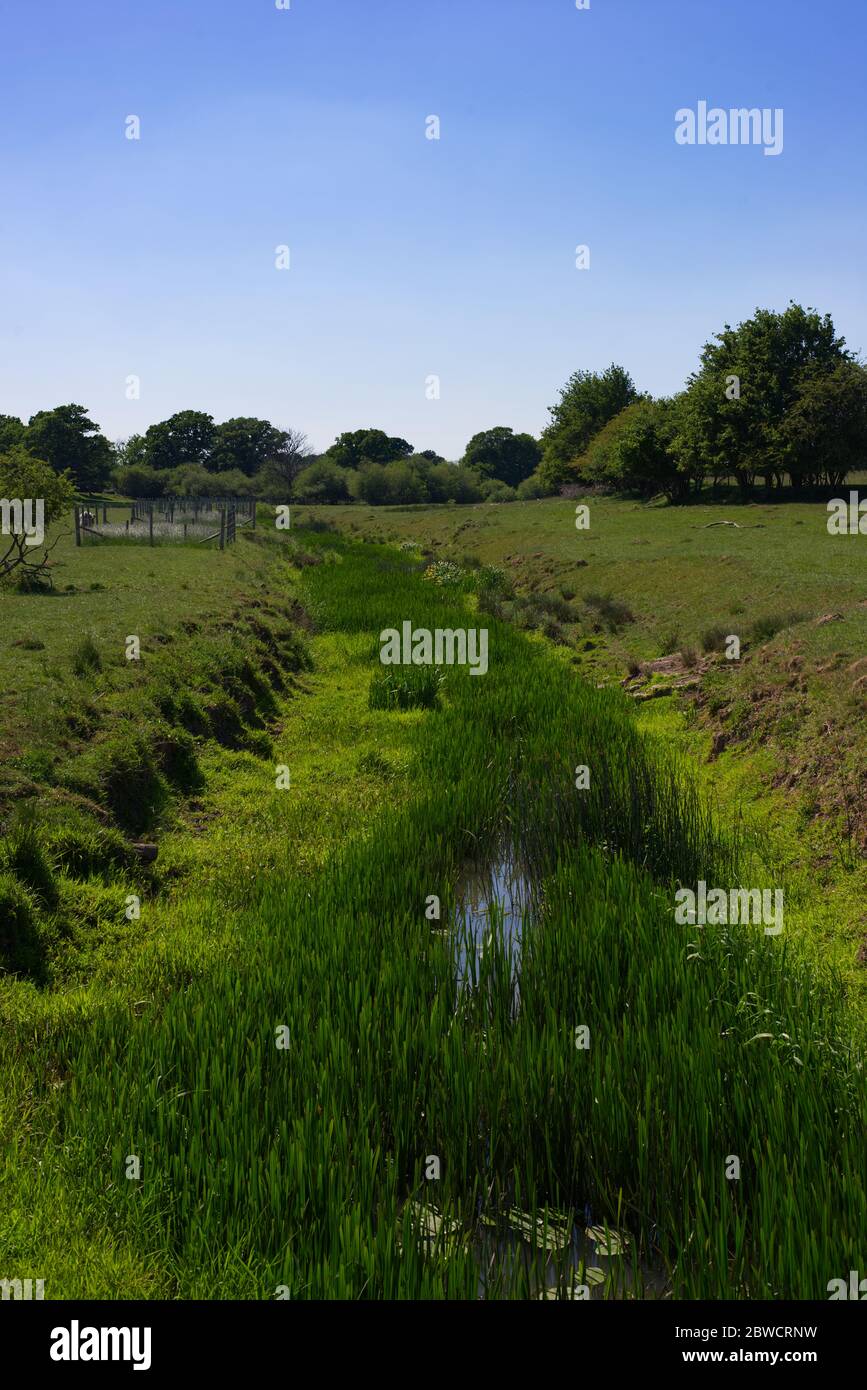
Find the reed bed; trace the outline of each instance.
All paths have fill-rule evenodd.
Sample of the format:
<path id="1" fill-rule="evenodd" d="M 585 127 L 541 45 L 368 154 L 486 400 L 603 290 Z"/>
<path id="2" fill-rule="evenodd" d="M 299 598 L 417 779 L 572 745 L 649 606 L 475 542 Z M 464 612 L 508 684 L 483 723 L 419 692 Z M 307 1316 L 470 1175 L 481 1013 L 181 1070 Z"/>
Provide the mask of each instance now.
<path id="1" fill-rule="evenodd" d="M 422 627 L 489 626 L 490 669 L 482 679 L 448 668 L 438 708 L 393 714 L 416 722 L 415 801 L 405 816 L 384 818 L 345 849 L 313 886 L 287 875 L 263 880 L 239 922 L 245 960 L 189 979 L 139 1018 L 120 1006 L 46 1037 L 50 1057 L 40 1098 L 52 1130 L 35 1188 L 77 1183 L 83 1210 L 149 1257 L 159 1251 L 177 1296 L 332 1298 L 477 1298 L 490 1234 L 522 1231 L 529 1261 L 488 1261 L 483 1285 L 486 1297 L 534 1298 L 553 1261 L 565 1297 L 574 1270 L 570 1241 L 551 1240 L 553 1226 L 570 1233 L 592 1221 L 617 1227 L 641 1269 L 661 1270 L 668 1290 L 678 1298 L 823 1298 L 830 1279 L 864 1266 L 867 1235 L 864 1060 L 848 1038 L 843 1000 L 833 981 L 809 975 L 792 947 L 753 928 L 680 927 L 672 915 L 677 882 L 739 884 L 744 847 L 717 828 L 680 768 L 663 763 L 637 735 L 625 699 L 584 685 L 540 644 L 465 607 L 465 599 L 393 566 L 393 553 L 311 534 L 305 543 L 335 553 L 340 561 L 304 569 L 306 604 L 324 627 L 368 636 L 371 679 L 378 674 L 378 633 L 407 619 Z M 506 834 L 535 877 L 537 907 L 521 924 L 520 1006 L 515 1009 L 515 959 L 495 922 L 483 953 L 453 929 L 461 868 L 493 855 Z M 142 1157 L 143 1181 L 123 1179 L 129 1154 Z M 590 767 L 590 789 L 576 790 L 574 769 Z M 430 894 L 442 900 L 439 921 L 424 914 Z M 725 1177 L 731 1155 L 740 1158 L 740 1180 Z M 205 900 L 188 904 L 190 913 L 219 910 Z M 589 1028 L 589 1047 L 575 1045 L 580 1027 Z"/>

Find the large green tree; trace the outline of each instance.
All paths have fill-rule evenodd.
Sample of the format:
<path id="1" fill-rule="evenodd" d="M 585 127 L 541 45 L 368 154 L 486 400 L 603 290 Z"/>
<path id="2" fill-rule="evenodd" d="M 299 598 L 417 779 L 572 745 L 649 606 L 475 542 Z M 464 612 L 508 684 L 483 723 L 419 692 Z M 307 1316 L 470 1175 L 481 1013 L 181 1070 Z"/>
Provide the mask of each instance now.
<path id="1" fill-rule="evenodd" d="M 17 417 L 0 414 L 0 454 L 4 454 L 15 446 L 22 443 L 26 428 L 22 420 Z"/>
<path id="2" fill-rule="evenodd" d="M 212 416 L 204 412 L 185 410 L 149 427 L 145 435 L 145 461 L 147 465 L 158 470 L 173 468 L 186 464 L 199 464 L 210 468 L 210 457 L 214 442 L 216 428 Z"/>
<path id="3" fill-rule="evenodd" d="M 749 495 L 760 476 L 768 486 L 780 486 L 787 468 L 787 440 L 784 423 L 805 381 L 833 373 L 840 364 L 854 360 L 835 330 L 831 317 L 791 302 L 783 313 L 762 309 L 735 328 L 728 325 L 703 348 L 699 370 L 689 378 L 686 392 L 678 404 L 678 426 L 673 443 L 683 469 L 694 474 L 699 470 L 735 476 L 744 495 Z"/>
<path id="4" fill-rule="evenodd" d="M 85 408 L 74 403 L 37 413 L 30 418 L 22 443 L 33 456 L 45 461 L 58 473 L 69 472 L 79 490 L 99 490 L 108 483 L 113 462 L 113 453 L 111 445 L 88 416 Z"/>
<path id="5" fill-rule="evenodd" d="M 124 469 L 132 467 L 147 468 L 147 448 L 144 434 L 136 433 L 124 439 L 116 440 L 113 447 L 115 469 Z"/>
<path id="6" fill-rule="evenodd" d="M 248 417 L 235 417 L 215 427 L 208 465 L 214 471 L 237 469 L 249 477 L 256 475 L 281 448 L 282 432 L 266 420 Z"/>
<path id="7" fill-rule="evenodd" d="M 391 437 L 379 429 L 366 429 L 341 433 L 322 457 L 344 468 L 358 468 L 363 462 L 386 463 L 407 457 L 413 453 L 413 446 L 400 437 Z"/>
<path id="8" fill-rule="evenodd" d="M 586 451 L 591 440 L 607 423 L 639 397 L 630 374 L 621 366 L 612 363 L 604 372 L 579 371 L 573 374 L 561 392 L 560 399 L 550 410 L 550 421 L 542 436 L 543 459 L 539 469 L 540 480 L 547 488 L 554 489 L 573 479 L 575 460 Z"/>
<path id="9" fill-rule="evenodd" d="M 867 469 L 867 371 L 859 362 L 840 362 L 831 372 L 810 372 L 802 381 L 796 398 L 785 418 L 780 434 L 786 464 L 795 486 L 803 487 L 830 486 L 839 489 L 851 471 Z"/>
<path id="10" fill-rule="evenodd" d="M 279 431 L 276 446 L 269 456 L 259 474 L 259 491 L 262 496 L 268 496 L 278 500 L 289 498 L 295 480 L 303 469 L 310 466 L 315 460 L 306 437 L 300 430 L 288 429 Z"/>
<path id="11" fill-rule="evenodd" d="M 37 458 L 23 445 L 18 444 L 0 455 L 0 496 L 3 500 L 3 533 L 0 537 L 0 577 L 22 585 L 37 585 L 46 579 L 50 584 L 49 555 L 59 536 L 50 544 L 46 544 L 46 533 L 73 505 L 75 491 L 69 474 L 57 471 L 51 463 Z M 16 524 L 15 511 L 16 503 L 21 509 L 21 525 Z M 41 521 L 42 535 L 37 534 L 37 521 Z M 27 525 L 35 528 L 28 534 Z"/>
<path id="12" fill-rule="evenodd" d="M 578 461 L 578 474 L 589 482 L 603 484 L 619 490 L 650 496 L 663 492 L 671 501 L 681 500 L 688 490 L 688 478 L 679 469 L 671 451 L 672 423 L 672 404 L 665 400 L 653 400 L 648 397 L 640 399 L 624 409 L 595 436 L 584 455 Z"/>
<path id="13" fill-rule="evenodd" d="M 515 487 L 534 472 L 541 459 L 541 448 L 538 442 L 532 435 L 525 433 L 515 434 L 510 427 L 496 427 L 474 435 L 468 443 L 463 460 L 464 465 L 473 468 L 484 477 L 493 478 Z"/>

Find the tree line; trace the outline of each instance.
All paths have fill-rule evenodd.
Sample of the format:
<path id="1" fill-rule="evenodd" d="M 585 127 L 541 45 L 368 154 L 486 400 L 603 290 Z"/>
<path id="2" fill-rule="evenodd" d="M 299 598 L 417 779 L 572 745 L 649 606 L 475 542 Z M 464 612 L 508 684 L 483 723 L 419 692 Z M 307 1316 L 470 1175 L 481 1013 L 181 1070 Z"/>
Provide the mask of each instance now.
<path id="1" fill-rule="evenodd" d="M 732 478 L 745 501 L 761 490 L 772 495 L 787 486 L 799 494 L 840 488 L 849 473 L 867 468 L 867 370 L 836 333 L 831 317 L 792 303 L 781 313 L 761 309 L 735 329 L 727 325 L 702 350 L 699 368 L 675 397 L 657 398 L 639 393 L 627 371 L 614 364 L 601 374 L 577 372 L 564 387 L 543 437 L 543 457 L 538 474 L 547 492 L 586 483 L 645 496 L 663 495 L 675 504 Z"/>
<path id="2" fill-rule="evenodd" d="M 36 458 L 69 477 L 82 492 L 113 487 L 126 496 L 222 494 L 319 503 L 365 502 L 371 505 L 515 500 L 554 495 L 590 486 L 682 503 L 706 487 L 734 479 L 743 499 L 789 487 L 799 494 L 840 487 L 851 472 L 867 467 L 867 370 L 836 333 L 831 317 L 792 303 L 782 312 L 761 309 L 735 329 L 727 325 L 702 350 L 699 366 L 678 394 L 660 399 L 638 391 L 627 369 L 614 363 L 602 372 L 579 370 L 568 379 L 539 439 L 500 425 L 474 435 L 456 462 L 374 427 L 341 433 L 322 455 L 314 454 L 301 430 L 279 428 L 265 420 L 240 416 L 218 425 L 208 413 L 186 409 L 123 441 L 111 444 L 79 404 L 36 413 L 27 424 L 13 416 L 0 416 L 0 475 L 3 456 Z"/>

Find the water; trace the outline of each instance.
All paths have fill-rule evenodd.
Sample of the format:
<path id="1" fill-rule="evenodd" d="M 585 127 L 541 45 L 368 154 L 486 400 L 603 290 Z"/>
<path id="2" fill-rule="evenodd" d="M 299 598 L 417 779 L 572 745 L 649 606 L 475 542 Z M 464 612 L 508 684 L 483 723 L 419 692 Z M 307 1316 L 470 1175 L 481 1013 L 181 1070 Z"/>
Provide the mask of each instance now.
<path id="1" fill-rule="evenodd" d="M 479 961 L 495 939 L 505 949 L 513 981 L 515 1010 L 518 1006 L 522 927 L 535 907 L 535 895 L 529 876 L 512 847 L 504 846 L 493 862 L 485 865 L 471 864 L 466 867 L 457 886 L 457 906 L 453 931 L 456 948 L 456 975 L 459 992 L 477 980 Z"/>
<path id="2" fill-rule="evenodd" d="M 562 1214 L 533 1222 L 529 1215 L 516 1210 L 490 1219 L 485 1215 L 471 1244 L 479 1266 L 479 1298 L 500 1298 L 517 1289 L 536 1299 L 657 1299 L 666 1297 L 668 1281 L 663 1270 L 635 1257 L 628 1237 L 594 1220 L 589 1203 L 574 1221 Z M 524 927 L 539 910 L 540 895 L 514 846 L 504 843 L 491 863 L 467 865 L 457 885 L 457 905 L 452 929 L 458 994 L 477 984 L 484 955 L 496 943 L 505 952 L 512 983 L 513 1015 L 520 1007 L 521 946 Z"/>

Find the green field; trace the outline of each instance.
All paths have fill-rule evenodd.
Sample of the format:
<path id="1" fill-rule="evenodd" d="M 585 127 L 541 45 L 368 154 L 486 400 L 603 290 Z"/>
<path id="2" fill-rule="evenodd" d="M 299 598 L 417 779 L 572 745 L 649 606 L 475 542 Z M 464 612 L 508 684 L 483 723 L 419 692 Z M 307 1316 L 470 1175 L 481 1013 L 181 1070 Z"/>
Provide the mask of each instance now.
<path id="1" fill-rule="evenodd" d="M 289 537 L 261 528 L 221 554 L 190 547 L 61 547 L 55 596 L 2 596 L 5 917 L 1 943 L 10 971 L 0 983 L 3 1058 L 0 1263 L 9 1276 L 46 1272 L 46 1297 L 319 1298 L 571 1297 L 577 1284 L 597 1297 L 816 1298 L 863 1258 L 865 1196 L 863 1048 L 864 818 L 835 795 L 834 772 L 864 766 L 858 678 L 867 611 L 857 540 L 828 538 L 819 506 L 667 509 L 592 499 L 590 531 L 575 531 L 573 502 L 411 509 L 298 509 Z M 378 634 L 407 620 L 424 629 L 487 628 L 490 662 L 484 678 L 447 666 L 442 683 L 383 677 Z M 674 893 L 698 882 L 786 889 L 786 931 L 772 938 L 755 925 L 678 925 Z M 716 626 L 743 636 L 742 661 L 732 664 L 702 640 Z M 479 887 L 515 874 L 529 890 L 520 910 Z M 159 844 L 157 864 L 143 866 L 128 849 L 134 837 Z M 125 661 L 128 634 L 142 636 L 142 663 Z M 141 918 L 125 919 L 127 894 L 141 898 Z M 665 672 L 642 667 L 661 656 L 677 658 Z"/>

